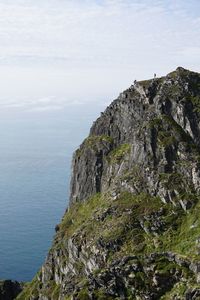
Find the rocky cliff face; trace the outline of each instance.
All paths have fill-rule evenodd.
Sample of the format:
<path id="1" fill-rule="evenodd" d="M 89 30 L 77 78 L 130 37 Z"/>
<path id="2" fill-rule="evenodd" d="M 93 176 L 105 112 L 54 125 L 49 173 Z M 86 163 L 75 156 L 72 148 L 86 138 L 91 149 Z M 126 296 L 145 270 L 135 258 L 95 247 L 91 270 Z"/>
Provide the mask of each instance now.
<path id="1" fill-rule="evenodd" d="M 137 82 L 118 97 L 93 124 L 89 136 L 73 155 L 70 205 L 61 222 L 56 228 L 57 233 L 45 263 L 32 282 L 17 299 L 47 300 L 52 299 L 93 299 L 198 299 L 200 295 L 200 223 L 199 218 L 200 200 L 199 196 L 200 180 L 200 74 L 180 68 L 162 78 Z"/>

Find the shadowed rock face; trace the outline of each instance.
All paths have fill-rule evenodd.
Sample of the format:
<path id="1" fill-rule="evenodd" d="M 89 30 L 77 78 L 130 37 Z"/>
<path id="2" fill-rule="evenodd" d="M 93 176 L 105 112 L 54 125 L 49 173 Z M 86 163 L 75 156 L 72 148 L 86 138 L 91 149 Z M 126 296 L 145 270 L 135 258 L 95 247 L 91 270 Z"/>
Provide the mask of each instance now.
<path id="1" fill-rule="evenodd" d="M 15 281 L 7 280 L 3 281 L 0 281 L 0 300 L 12 300 L 16 298 L 18 294 L 22 291 L 22 285 L 19 283 Z"/>
<path id="2" fill-rule="evenodd" d="M 32 282 L 17 299 L 46 300 L 55 299 L 64 300 L 75 299 L 79 300 L 88 299 L 94 300 L 111 299 L 175 299 L 198 299 L 200 292 L 200 226 L 199 218 L 200 202 L 199 194 L 200 182 L 200 74 L 180 68 L 164 77 L 150 80 L 137 82 L 118 97 L 93 124 L 89 136 L 73 155 L 70 205 L 61 222 L 57 227 L 54 241 L 43 266 Z"/>

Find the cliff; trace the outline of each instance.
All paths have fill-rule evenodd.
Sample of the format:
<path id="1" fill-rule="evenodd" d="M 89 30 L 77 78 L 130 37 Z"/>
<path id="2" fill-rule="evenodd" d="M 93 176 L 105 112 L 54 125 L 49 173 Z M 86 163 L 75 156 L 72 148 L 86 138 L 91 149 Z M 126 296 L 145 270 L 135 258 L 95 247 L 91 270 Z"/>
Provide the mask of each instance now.
<path id="1" fill-rule="evenodd" d="M 164 77 L 137 82 L 121 94 L 94 123 L 87 138 L 73 156 L 70 204 L 61 222 L 56 228 L 56 234 L 51 248 L 44 264 L 33 280 L 16 299 L 44 300 L 53 299 L 65 300 L 142 299 L 200 299 L 200 223 L 199 219 L 200 201 L 199 195 L 200 181 L 200 74 L 180 68 Z"/>

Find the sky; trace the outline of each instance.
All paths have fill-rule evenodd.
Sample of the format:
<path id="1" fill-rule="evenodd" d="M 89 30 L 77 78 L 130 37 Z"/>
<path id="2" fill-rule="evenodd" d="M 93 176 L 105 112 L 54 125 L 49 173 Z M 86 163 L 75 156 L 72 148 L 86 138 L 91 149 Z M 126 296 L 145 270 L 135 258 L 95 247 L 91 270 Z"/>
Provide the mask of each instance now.
<path id="1" fill-rule="evenodd" d="M 28 0 L 0 0 L 0 108 L 0 112 L 20 111 L 33 112 L 42 114 L 50 111 L 61 110 L 69 106 L 107 104 L 112 100 L 117 97 L 120 92 L 130 86 L 134 80 L 151 78 L 155 72 L 158 76 L 164 75 L 180 66 L 200 72 L 200 0 L 194 0 L 139 0 Z"/>

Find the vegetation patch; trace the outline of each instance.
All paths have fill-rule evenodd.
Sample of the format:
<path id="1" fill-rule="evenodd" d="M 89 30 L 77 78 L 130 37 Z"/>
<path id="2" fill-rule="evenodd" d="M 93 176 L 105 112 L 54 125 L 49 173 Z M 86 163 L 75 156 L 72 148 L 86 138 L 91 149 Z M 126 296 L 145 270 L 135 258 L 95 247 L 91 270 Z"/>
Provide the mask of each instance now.
<path id="1" fill-rule="evenodd" d="M 123 174 L 120 178 L 121 182 L 127 182 L 131 184 L 132 186 L 136 186 L 137 185 L 141 188 L 142 188 L 142 186 L 145 191 L 146 184 L 143 173 L 141 171 L 141 166 L 139 164 L 135 164 L 132 168 L 125 172 Z"/>
<path id="2" fill-rule="evenodd" d="M 88 221 L 93 219 L 94 213 L 94 211 L 98 208 L 100 209 L 108 206 L 107 205 L 105 198 L 102 197 L 101 194 L 96 194 L 85 202 L 80 202 L 72 204 L 68 211 L 63 218 L 62 222 L 59 227 L 60 229 L 58 232 L 58 238 L 68 238 L 72 236 L 78 229 L 82 228 L 87 225 L 88 227 Z"/>
<path id="3" fill-rule="evenodd" d="M 38 293 L 39 287 L 39 282 L 37 278 L 40 275 L 36 275 L 32 281 L 33 282 L 27 283 L 26 283 L 23 290 L 18 296 L 16 299 L 17 300 L 22 300 L 33 299 L 37 299 L 38 295 L 39 297 L 39 291 Z"/>
<path id="4" fill-rule="evenodd" d="M 95 290 L 94 293 L 94 297 L 95 295 L 96 300 L 111 300 L 114 298 L 110 296 L 108 296 L 108 294 L 104 291 L 106 290 L 100 289 L 99 290 Z"/>
<path id="5" fill-rule="evenodd" d="M 160 145 L 166 148 L 172 145 L 177 145 L 181 142 L 185 144 L 189 150 L 191 150 L 199 152 L 198 148 L 195 144 L 193 140 L 190 135 L 186 132 L 184 130 L 171 116 L 164 114 L 163 113 L 160 117 L 156 117 L 152 119 L 149 123 L 149 128 L 155 128 L 157 132 L 158 142 L 159 140 Z"/>
<path id="6" fill-rule="evenodd" d="M 112 263 L 112 261 L 128 255 L 138 255 L 142 260 L 146 256 L 152 253 L 165 253 L 168 251 L 181 255 L 185 258 L 189 257 L 195 260 L 199 258 L 200 248 L 200 240 L 198 244 L 197 242 L 200 236 L 200 229 L 199 216 L 200 204 L 197 203 L 187 214 L 179 207 L 175 207 L 171 204 L 163 204 L 159 197 L 153 197 L 147 194 L 134 195 L 127 192 L 122 192 L 115 201 L 107 195 L 96 194 L 84 203 L 77 203 L 71 206 L 69 210 L 64 217 L 62 223 L 60 224 L 56 239 L 60 250 L 62 243 L 76 233 L 81 242 L 83 234 L 90 245 L 96 245 L 99 249 L 102 247 L 109 253 L 107 263 Z M 178 266 L 164 258 L 157 259 L 155 267 L 160 277 L 167 278 L 173 274 L 173 270 L 177 271 Z M 39 283 L 36 278 L 32 283 L 28 285 L 17 300 L 25 300 L 34 295 L 36 298 L 39 287 Z M 148 288 L 150 282 L 143 272 L 140 272 L 135 275 L 135 282 L 137 290 Z M 53 282 L 43 294 L 47 296 L 51 294 L 53 300 L 59 293 L 59 287 Z M 184 279 L 189 277 L 192 282 L 195 281 L 190 271 L 186 268 L 180 267 L 179 272 L 183 272 Z M 78 295 L 78 299 L 89 299 L 87 285 Z M 95 291 L 97 299 L 109 299 L 107 295 L 102 291 Z M 150 230 L 146 232 L 141 224 L 142 220 L 147 220 L 148 226 Z M 81 262 L 80 265 L 77 261 L 74 267 L 82 273 L 84 267 Z M 156 236 L 154 233 L 155 227 L 158 222 L 165 224 L 158 230 Z M 98 268 L 94 272 L 98 277 Z"/>
<path id="7" fill-rule="evenodd" d="M 90 135 L 89 137 L 85 139 L 83 143 L 76 151 L 76 155 L 79 157 L 81 156 L 85 148 L 89 148 L 95 151 L 97 151 L 99 146 L 99 144 L 104 144 L 106 143 L 113 144 L 113 138 L 109 136 L 105 135 Z"/>
<path id="8" fill-rule="evenodd" d="M 119 163 L 123 160 L 126 155 L 130 153 L 131 149 L 131 145 L 129 144 L 121 144 L 120 146 L 116 148 L 109 154 L 108 159 L 110 163 Z"/>
<path id="9" fill-rule="evenodd" d="M 196 112 L 200 113 L 200 96 L 189 96 L 187 99 L 192 102 L 192 103 L 194 107 L 193 111 Z"/>
<path id="10" fill-rule="evenodd" d="M 184 131 L 184 130 L 172 117 L 165 114 L 162 115 L 163 120 L 169 124 L 179 138 L 179 140 L 184 141 L 189 144 L 194 144 L 193 140 L 192 139 L 189 134 Z"/>
<path id="11" fill-rule="evenodd" d="M 79 300 L 90 300 L 89 293 L 87 288 L 83 288 L 78 294 L 76 299 Z"/>

